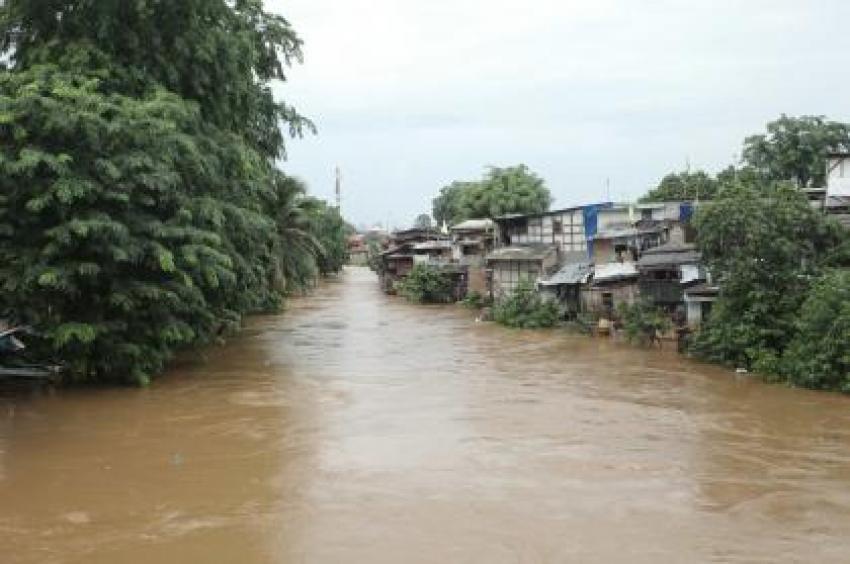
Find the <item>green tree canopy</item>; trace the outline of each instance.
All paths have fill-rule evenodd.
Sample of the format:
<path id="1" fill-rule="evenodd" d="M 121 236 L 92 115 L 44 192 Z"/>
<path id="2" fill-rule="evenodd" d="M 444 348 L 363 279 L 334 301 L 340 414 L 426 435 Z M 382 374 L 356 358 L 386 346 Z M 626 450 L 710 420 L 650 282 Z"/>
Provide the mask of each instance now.
<path id="1" fill-rule="evenodd" d="M 474 218 L 490 218 L 511 213 L 538 213 L 548 210 L 552 200 L 550 193 L 542 179 L 529 169 L 526 165 L 521 164 L 516 166 L 503 168 L 490 167 L 479 182 L 455 182 L 441 189 L 441 194 L 434 200 L 433 213 L 438 222 L 445 220 L 451 224 Z"/>
<path id="2" fill-rule="evenodd" d="M 826 179 L 826 156 L 830 150 L 850 150 L 850 125 L 828 120 L 822 116 L 811 116 L 791 117 L 784 115 L 767 125 L 767 133 L 752 135 L 744 140 L 743 161 L 770 180 L 795 182 L 797 186 L 824 186 Z"/>
<path id="3" fill-rule="evenodd" d="M 670 173 L 663 178 L 657 187 L 641 198 L 640 202 L 658 202 L 687 200 L 710 199 L 716 194 L 718 187 L 718 181 L 708 174 L 702 171 L 691 172 L 684 171 L 677 173 Z"/>
<path id="4" fill-rule="evenodd" d="M 264 13 L 259 0 L 188 0 L 184 2 L 134 2 L 73 0 L 8 0 L 0 11 L 5 47 L 13 52 L 10 70 L 0 75 L 0 280 L 2 313 L 42 330 L 53 354 L 67 361 L 76 379 L 146 382 L 181 347 L 211 341 L 239 325 L 242 314 L 278 308 L 286 290 L 304 283 L 304 277 L 338 268 L 344 237 L 338 212 L 305 196 L 303 186 L 273 167 L 283 148 L 282 121 L 295 135 L 310 123 L 271 96 L 270 81 L 283 78 L 283 67 L 300 56 L 300 42 L 284 19 Z"/>
<path id="5" fill-rule="evenodd" d="M 810 388 L 839 390 L 850 393 L 850 351 L 846 348 L 850 340 L 850 271 L 842 269 L 829 272 L 816 282 L 802 305 L 797 324 L 797 332 L 783 357 L 782 370 L 793 384 Z"/>
<path id="6" fill-rule="evenodd" d="M 769 373 L 777 371 L 778 360 L 794 333 L 796 316 L 812 276 L 817 273 L 827 254 L 827 250 L 835 247 L 837 233 L 808 203 L 803 195 L 787 184 L 760 186 L 739 181 L 721 188 L 715 200 L 700 207 L 695 218 L 699 246 L 705 262 L 722 290 L 711 316 L 696 342 L 696 351 L 709 359 L 754 368 Z"/>
<path id="7" fill-rule="evenodd" d="M 464 193 L 477 187 L 477 183 L 471 182 L 454 181 L 450 184 L 441 188 L 439 195 L 433 200 L 432 211 L 432 216 L 434 220 L 438 225 L 442 225 L 444 222 L 450 225 L 457 223 L 463 220 L 461 206 L 461 201 Z"/>
<path id="8" fill-rule="evenodd" d="M 111 68 L 112 72 L 102 87 L 108 92 L 119 91 L 129 96 L 144 95 L 154 83 L 184 98 L 198 103 L 204 120 L 221 128 L 239 133 L 251 146 L 265 155 L 278 156 L 284 150 L 280 123 L 286 124 L 294 135 L 313 125 L 285 103 L 274 100 L 269 81 L 286 79 L 285 71 L 290 62 L 302 60 L 301 41 L 285 18 L 264 11 L 262 0 L 183 0 L 176 2 L 57 0 L 7 0 L 0 10 L 3 50 L 13 52 L 13 69 L 21 70 L 73 56 L 89 58 L 85 67 Z"/>

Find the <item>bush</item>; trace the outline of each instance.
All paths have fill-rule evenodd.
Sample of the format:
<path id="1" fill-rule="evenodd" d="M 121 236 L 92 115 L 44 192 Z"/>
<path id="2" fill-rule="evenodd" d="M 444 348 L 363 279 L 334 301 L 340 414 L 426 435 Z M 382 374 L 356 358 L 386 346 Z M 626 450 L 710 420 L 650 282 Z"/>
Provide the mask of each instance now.
<path id="1" fill-rule="evenodd" d="M 822 276 L 815 284 L 801 308 L 796 335 L 783 356 L 780 369 L 789 382 L 795 385 L 817 389 L 829 389 L 850 392 L 850 352 L 846 346 L 850 341 L 850 271 L 835 271 Z"/>
<path id="2" fill-rule="evenodd" d="M 451 303 L 454 299 L 454 283 L 451 276 L 437 268 L 422 263 L 414 267 L 406 278 L 397 284 L 398 293 L 414 303 Z"/>
<path id="3" fill-rule="evenodd" d="M 480 309 L 491 304 L 489 298 L 479 293 L 479 292 L 474 291 L 467 294 L 466 298 L 462 301 L 463 305 L 471 309 Z"/>
<path id="4" fill-rule="evenodd" d="M 633 304 L 622 303 L 618 308 L 618 312 L 622 321 L 625 335 L 628 341 L 645 343 L 659 333 L 664 333 L 670 330 L 672 324 L 666 313 L 647 301 L 640 301 Z"/>
<path id="5" fill-rule="evenodd" d="M 543 300 L 532 283 L 528 281 L 522 281 L 514 292 L 496 303 L 493 309 L 493 318 L 496 322 L 510 327 L 525 328 L 546 328 L 554 326 L 558 321 L 559 316 L 556 303 Z"/>

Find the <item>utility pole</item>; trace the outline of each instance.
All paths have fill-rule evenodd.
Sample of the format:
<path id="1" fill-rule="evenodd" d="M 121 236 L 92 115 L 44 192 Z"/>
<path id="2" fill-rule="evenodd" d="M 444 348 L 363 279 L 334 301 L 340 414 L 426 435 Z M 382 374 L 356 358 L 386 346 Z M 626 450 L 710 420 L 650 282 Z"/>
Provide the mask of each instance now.
<path id="1" fill-rule="evenodd" d="M 341 212 L 341 170 L 339 166 L 336 166 L 335 171 L 335 191 L 336 205 L 337 209 Z"/>

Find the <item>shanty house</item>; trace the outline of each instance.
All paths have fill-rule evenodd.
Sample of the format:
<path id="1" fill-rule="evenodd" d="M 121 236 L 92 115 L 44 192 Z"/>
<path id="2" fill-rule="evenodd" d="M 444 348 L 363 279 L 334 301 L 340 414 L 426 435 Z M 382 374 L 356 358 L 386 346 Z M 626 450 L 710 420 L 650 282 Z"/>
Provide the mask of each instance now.
<path id="1" fill-rule="evenodd" d="M 489 219 L 470 219 L 457 224 L 450 228 L 452 248 L 452 259 L 460 264 L 476 266 L 484 266 L 487 254 L 494 248 L 494 237 L 495 223 Z"/>
<path id="2" fill-rule="evenodd" d="M 684 302 L 684 291 L 687 286 L 705 279 L 705 274 L 700 264 L 701 255 L 692 244 L 671 243 L 649 249 L 643 252 L 637 266 L 640 275 L 638 284 L 641 297 L 649 300 L 668 311 L 673 312 Z"/>
<path id="3" fill-rule="evenodd" d="M 538 287 L 543 298 L 555 301 L 561 305 L 564 315 L 568 317 L 574 317 L 582 308 L 581 291 L 583 286 L 587 284 L 592 275 L 592 267 L 588 260 L 582 260 L 565 264 L 555 273 L 539 282 Z"/>
<path id="4" fill-rule="evenodd" d="M 600 212 L 612 204 L 604 203 L 549 211 L 538 214 L 513 214 L 495 218 L 496 236 L 496 247 L 503 247 L 526 244 L 542 244 L 555 246 L 558 250 L 561 259 L 566 261 L 586 258 L 588 254 L 588 241 L 596 232 Z"/>
<path id="5" fill-rule="evenodd" d="M 637 283 L 638 273 L 635 263 L 628 261 L 616 262 L 598 263 L 594 266 L 592 279 L 591 283 L 583 286 L 581 290 L 582 306 L 585 311 L 592 311 L 610 316 L 620 303 L 632 304 L 638 299 L 638 290 Z"/>
<path id="6" fill-rule="evenodd" d="M 381 262 L 380 281 L 384 291 L 390 293 L 395 292 L 395 283 L 406 277 L 415 265 L 424 262 L 447 262 L 451 255 L 451 244 L 442 234 L 431 229 L 414 228 L 393 232 L 388 249 L 380 255 Z"/>
<path id="7" fill-rule="evenodd" d="M 537 243 L 529 243 L 509 246 L 496 249 L 487 257 L 487 265 L 491 272 L 491 292 L 493 297 L 498 298 L 511 294 L 519 284 L 525 281 L 535 284 L 541 279 L 550 275 L 558 267 L 558 250 L 556 246 Z"/>

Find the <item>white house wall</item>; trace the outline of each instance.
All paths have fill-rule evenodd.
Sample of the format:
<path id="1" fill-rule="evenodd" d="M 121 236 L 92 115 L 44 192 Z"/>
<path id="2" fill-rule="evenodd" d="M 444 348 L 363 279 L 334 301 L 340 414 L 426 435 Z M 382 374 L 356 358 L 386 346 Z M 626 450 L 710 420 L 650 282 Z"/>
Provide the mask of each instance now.
<path id="1" fill-rule="evenodd" d="M 828 164 L 827 194 L 831 196 L 850 196 L 850 158 L 846 157 L 840 158 L 830 158 Z"/>
<path id="2" fill-rule="evenodd" d="M 528 218 L 527 229 L 524 233 L 513 228 L 508 231 L 512 244 L 544 243 L 556 245 L 562 253 L 587 253 L 587 244 L 585 233 L 583 211 L 579 209 L 556 214 L 533 217 Z M 556 221 L 561 221 L 561 233 L 556 233 L 554 227 Z"/>

